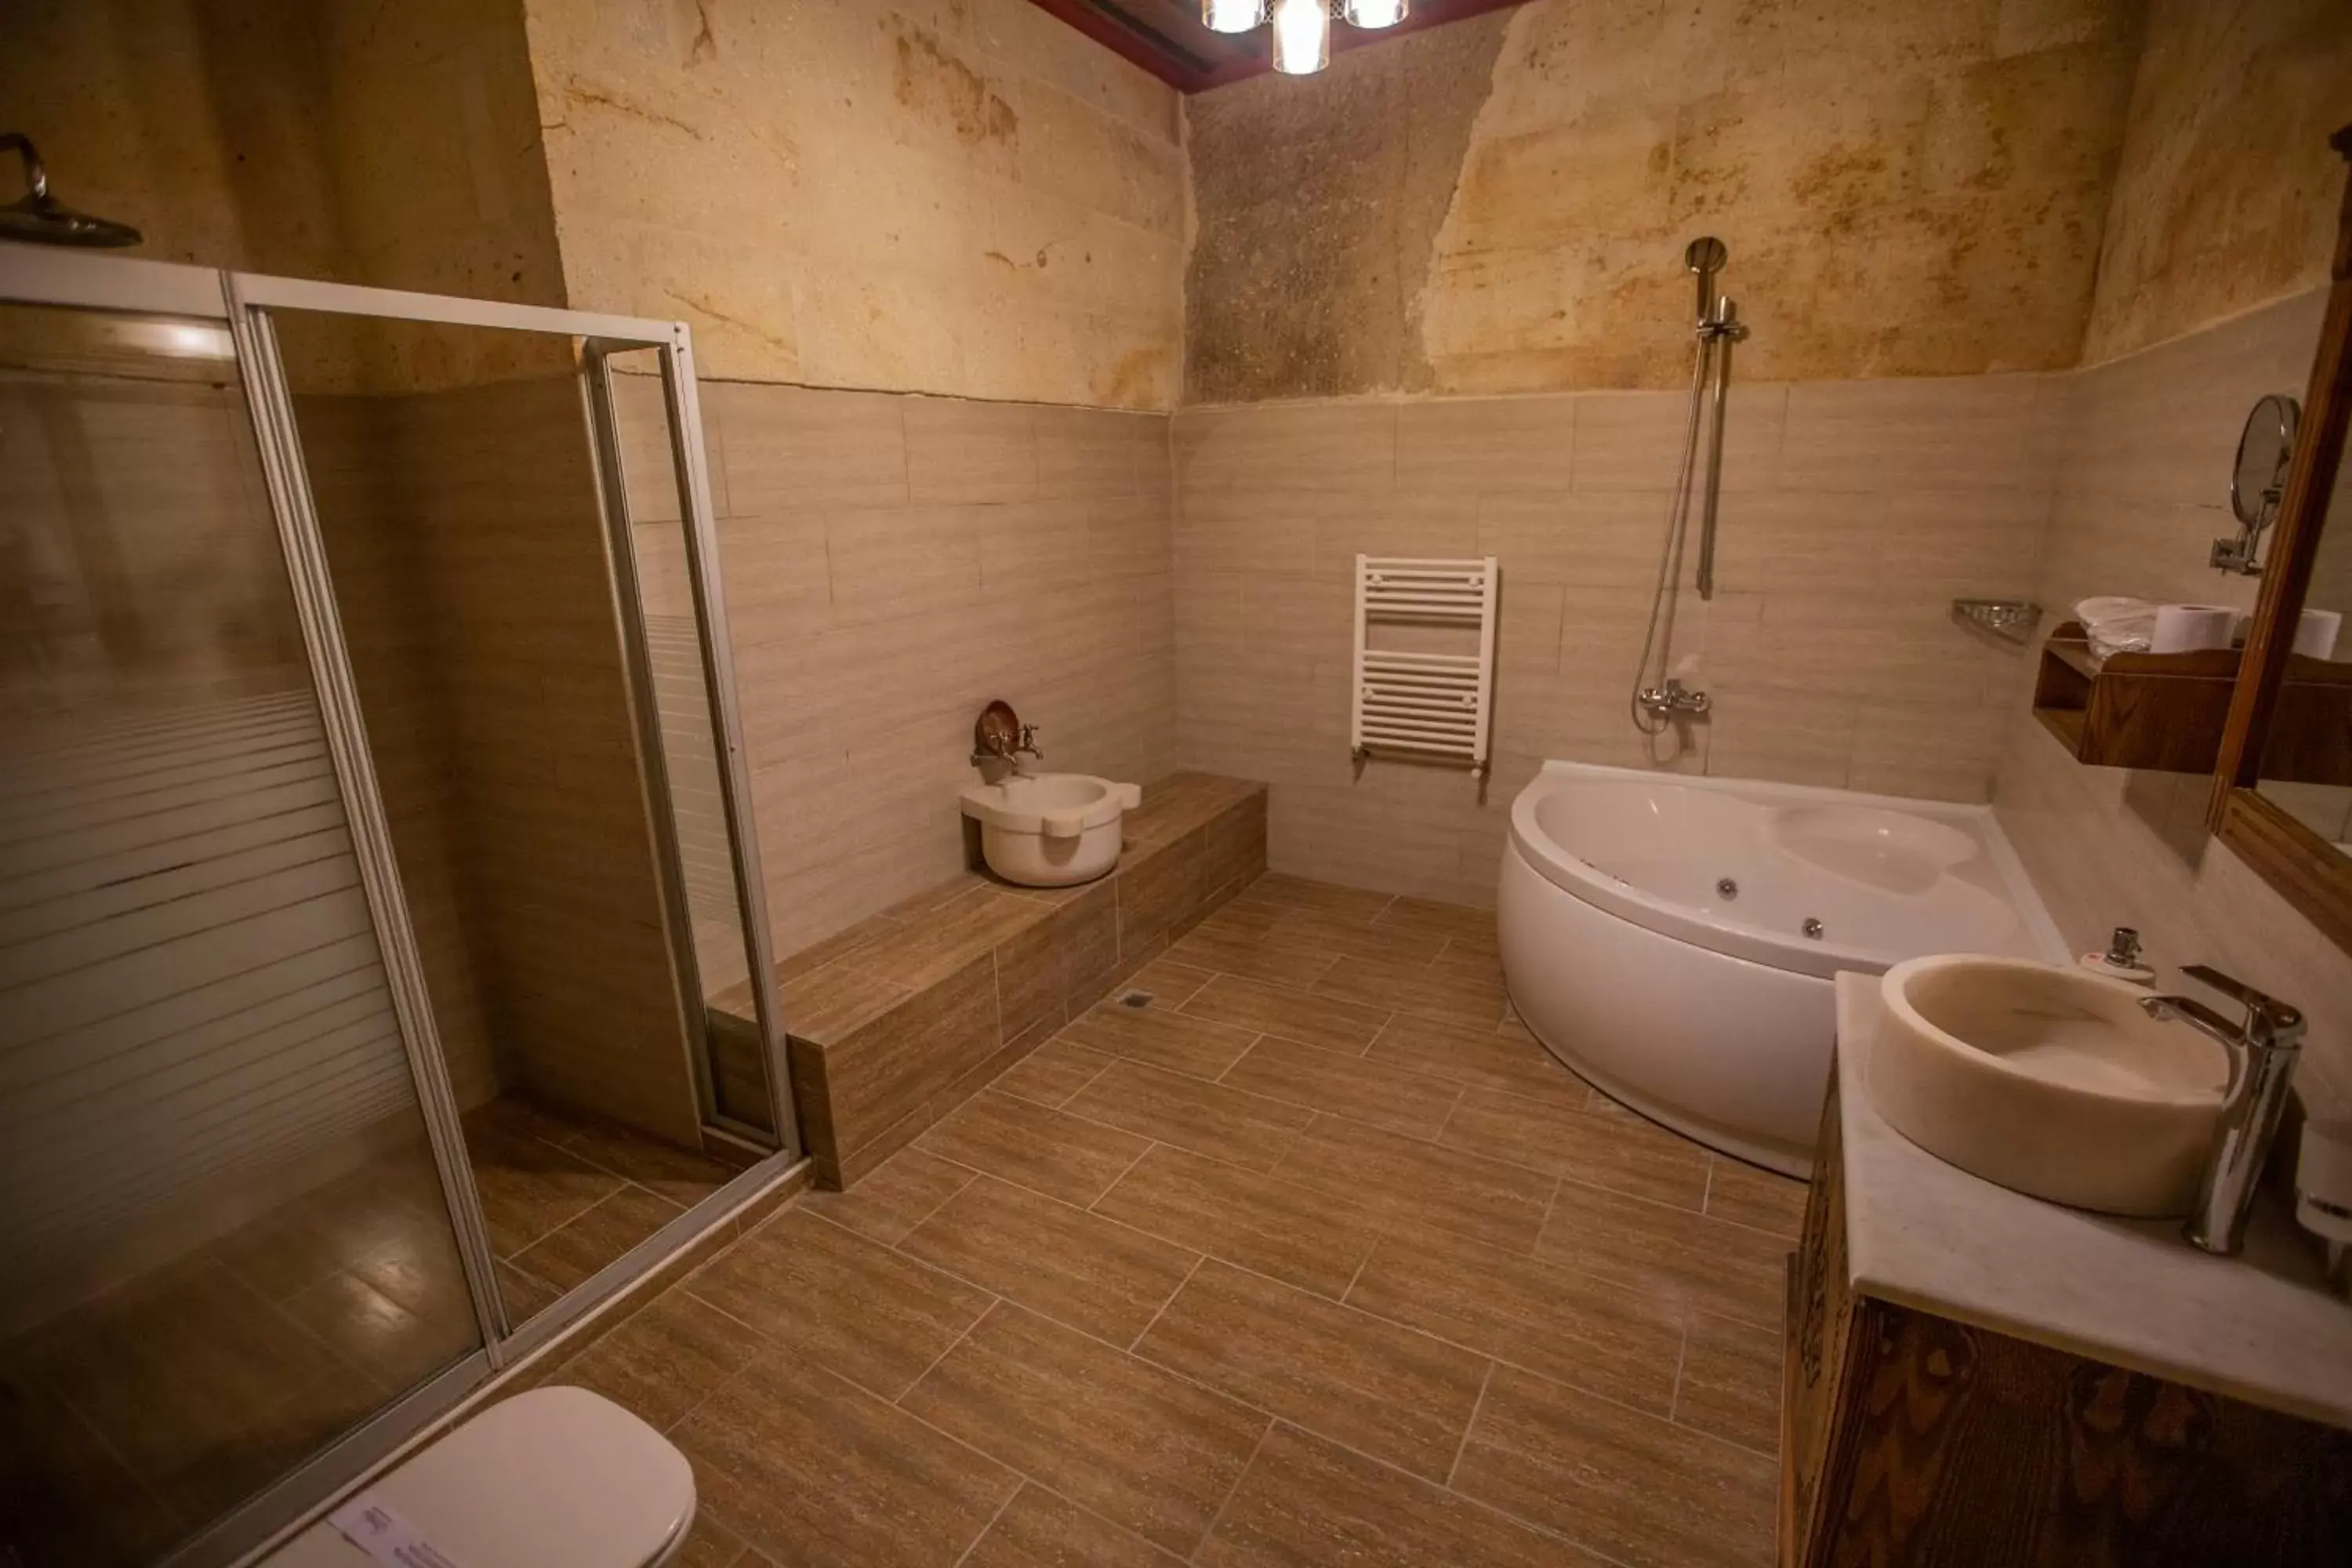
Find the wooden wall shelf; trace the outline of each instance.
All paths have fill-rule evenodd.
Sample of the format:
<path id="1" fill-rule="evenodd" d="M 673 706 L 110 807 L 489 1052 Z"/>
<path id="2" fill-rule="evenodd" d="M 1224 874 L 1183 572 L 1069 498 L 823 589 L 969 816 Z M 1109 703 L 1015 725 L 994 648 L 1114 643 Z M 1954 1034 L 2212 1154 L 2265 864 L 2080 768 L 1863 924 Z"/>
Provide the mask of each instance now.
<path id="1" fill-rule="evenodd" d="M 2057 627 L 2043 646 L 2033 701 L 2035 714 L 2081 763 L 2095 765 L 2208 773 L 2217 760 L 2241 657 L 2237 649 L 2161 655 L 2118 653 L 2095 663 L 2082 623 L 2070 620 Z"/>
<path id="2" fill-rule="evenodd" d="M 2033 701 L 2036 717 L 2084 764 L 2210 774 L 2216 765 L 2242 657 L 2238 648 L 2172 654 L 2118 653 L 2095 663 L 2081 623 L 2070 620 L 2057 627 L 2043 646 Z M 2306 783 L 2352 783 L 2352 663 L 2325 661 L 2291 656 L 2279 698 L 2279 733 L 2295 743 L 2275 745 L 2263 770 L 2264 776 Z"/>

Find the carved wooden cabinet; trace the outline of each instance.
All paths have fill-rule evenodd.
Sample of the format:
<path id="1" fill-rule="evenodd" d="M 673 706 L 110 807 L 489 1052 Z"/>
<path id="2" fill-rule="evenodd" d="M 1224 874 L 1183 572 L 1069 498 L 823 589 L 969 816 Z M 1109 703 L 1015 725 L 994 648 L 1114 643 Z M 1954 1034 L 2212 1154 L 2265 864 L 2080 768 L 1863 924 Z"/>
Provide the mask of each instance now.
<path id="1" fill-rule="evenodd" d="M 2352 1434 L 1850 1290 L 1839 1109 L 1832 1087 L 1800 1251 L 1792 1258 L 1784 1378 L 1780 1559 L 1784 1568 L 1874 1567 L 2130 1566 L 2352 1565 Z"/>

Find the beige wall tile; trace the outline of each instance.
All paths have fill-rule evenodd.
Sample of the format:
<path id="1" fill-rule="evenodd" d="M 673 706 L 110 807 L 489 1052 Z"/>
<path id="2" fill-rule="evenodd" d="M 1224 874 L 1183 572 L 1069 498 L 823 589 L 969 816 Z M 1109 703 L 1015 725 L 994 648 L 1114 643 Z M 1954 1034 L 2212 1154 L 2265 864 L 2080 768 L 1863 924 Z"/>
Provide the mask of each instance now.
<path id="1" fill-rule="evenodd" d="M 1576 398 L 1563 395 L 1507 399 L 1450 399 L 1408 403 L 1398 410 L 1395 481 L 1398 489 L 1509 494 L 1526 491 L 1559 491 L 1572 485 Z"/>
<path id="2" fill-rule="evenodd" d="M 1026 405 L 989 403 L 960 399 L 917 397 L 902 400 L 910 499 L 919 502 L 1027 501 L 1040 494 L 1036 423 L 1040 411 Z"/>
<path id="3" fill-rule="evenodd" d="M 907 446 L 901 411 L 909 400 L 879 394 L 844 393 L 756 383 L 716 382 L 701 388 L 707 420 L 717 427 L 729 515 L 760 515 L 788 508 L 904 504 L 908 499 Z"/>

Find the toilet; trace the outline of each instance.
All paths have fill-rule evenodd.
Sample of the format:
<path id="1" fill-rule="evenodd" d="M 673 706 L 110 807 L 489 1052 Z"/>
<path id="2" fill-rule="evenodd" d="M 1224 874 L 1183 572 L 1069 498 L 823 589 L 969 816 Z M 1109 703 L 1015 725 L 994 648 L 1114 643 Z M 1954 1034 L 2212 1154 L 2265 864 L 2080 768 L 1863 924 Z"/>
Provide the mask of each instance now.
<path id="1" fill-rule="evenodd" d="M 475 1415 L 404 1463 L 353 1493 L 268 1562 L 269 1568 L 380 1568 L 388 1564 L 451 1564 L 455 1568 L 651 1568 L 672 1562 L 682 1549 L 695 1516 L 696 1496 L 690 1466 L 675 1447 L 638 1417 L 599 1394 L 576 1386 L 548 1386 L 516 1394 Z"/>

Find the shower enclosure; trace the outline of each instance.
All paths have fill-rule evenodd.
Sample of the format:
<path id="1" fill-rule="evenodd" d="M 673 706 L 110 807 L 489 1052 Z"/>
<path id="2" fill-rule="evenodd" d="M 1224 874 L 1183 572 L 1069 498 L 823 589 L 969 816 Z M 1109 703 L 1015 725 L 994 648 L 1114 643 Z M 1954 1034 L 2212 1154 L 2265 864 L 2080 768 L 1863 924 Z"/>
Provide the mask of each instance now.
<path id="1" fill-rule="evenodd" d="M 682 325 L 0 247 L 0 1563 L 227 1563 L 293 1521 L 478 1387 L 774 1182 L 799 1154 L 771 987 L 754 984 L 755 1026 L 705 1005 L 772 966 L 729 662 L 689 335 Z"/>

